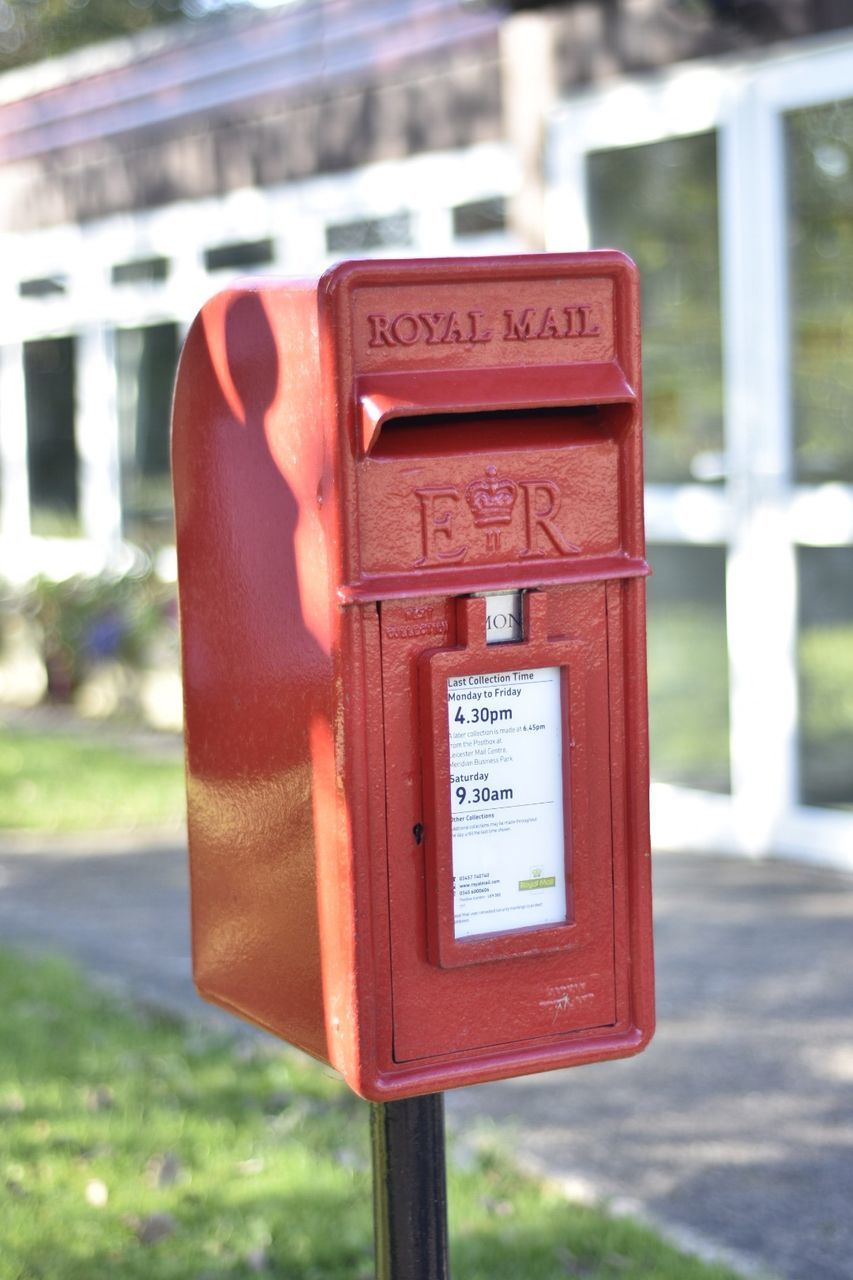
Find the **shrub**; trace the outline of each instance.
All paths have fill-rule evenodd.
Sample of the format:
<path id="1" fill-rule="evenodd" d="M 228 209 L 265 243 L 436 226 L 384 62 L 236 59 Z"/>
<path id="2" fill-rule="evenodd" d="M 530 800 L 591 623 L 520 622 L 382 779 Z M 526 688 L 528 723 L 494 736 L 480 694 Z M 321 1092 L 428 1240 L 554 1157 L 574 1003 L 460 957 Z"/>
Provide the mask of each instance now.
<path id="1" fill-rule="evenodd" d="M 174 586 L 162 583 L 150 569 L 140 574 L 76 576 L 57 582 L 41 576 L 24 588 L 6 593 L 16 598 L 16 609 L 29 620 L 35 645 L 43 663 L 47 677 L 46 700 L 56 703 L 72 702 L 81 686 L 98 668 L 111 664 L 137 671 L 177 654 L 176 608 Z"/>

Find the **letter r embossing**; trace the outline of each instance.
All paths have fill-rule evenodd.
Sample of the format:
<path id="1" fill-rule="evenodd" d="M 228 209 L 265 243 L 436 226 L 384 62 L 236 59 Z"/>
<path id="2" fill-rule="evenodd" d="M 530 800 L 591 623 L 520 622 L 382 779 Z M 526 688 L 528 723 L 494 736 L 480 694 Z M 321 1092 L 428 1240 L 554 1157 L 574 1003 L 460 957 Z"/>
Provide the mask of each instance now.
<path id="1" fill-rule="evenodd" d="M 537 532 L 540 528 L 547 536 L 554 548 L 562 555 L 577 554 L 582 549 L 566 539 L 556 523 L 556 518 L 561 502 L 561 493 L 558 485 L 552 481 L 544 480 L 521 481 L 520 486 L 524 492 L 526 525 L 526 546 L 520 553 L 521 557 L 544 556 L 549 554 L 549 550 L 537 550 Z M 546 501 L 544 507 L 541 502 L 543 495 Z"/>
<path id="2" fill-rule="evenodd" d="M 395 342 L 389 331 L 389 318 L 381 313 L 368 315 L 367 319 L 370 327 L 370 337 L 368 343 L 369 347 L 394 346 Z"/>

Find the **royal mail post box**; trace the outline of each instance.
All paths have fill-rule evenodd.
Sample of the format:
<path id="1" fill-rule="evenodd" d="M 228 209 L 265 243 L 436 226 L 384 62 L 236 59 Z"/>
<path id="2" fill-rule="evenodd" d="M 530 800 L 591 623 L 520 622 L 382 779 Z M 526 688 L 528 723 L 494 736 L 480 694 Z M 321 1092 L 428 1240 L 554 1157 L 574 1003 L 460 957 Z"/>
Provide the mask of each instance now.
<path id="1" fill-rule="evenodd" d="M 194 969 L 200 993 L 332 1064 L 359 1094 L 376 1101 L 634 1053 L 650 1039 L 653 1023 L 649 863 L 638 295 L 634 265 L 616 252 L 506 258 L 344 263 L 314 282 L 251 282 L 213 298 L 192 326 L 181 361 L 174 409 L 174 467 L 185 695 Z"/>

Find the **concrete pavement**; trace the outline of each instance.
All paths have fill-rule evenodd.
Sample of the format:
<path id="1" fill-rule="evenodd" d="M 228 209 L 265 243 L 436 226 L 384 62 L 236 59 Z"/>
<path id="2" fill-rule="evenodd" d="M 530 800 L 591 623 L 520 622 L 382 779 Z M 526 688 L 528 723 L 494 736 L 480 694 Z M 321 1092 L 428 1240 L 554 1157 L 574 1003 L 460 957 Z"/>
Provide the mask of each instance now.
<path id="1" fill-rule="evenodd" d="M 853 877 L 781 863 L 755 864 L 713 857 L 663 855 L 656 860 L 657 947 L 659 1034 L 641 1058 L 466 1089 L 448 1095 L 448 1115 L 457 1130 L 495 1121 L 522 1158 L 574 1188 L 634 1206 L 684 1238 L 705 1241 L 744 1263 L 792 1280 L 852 1280 L 853 1270 Z M 62 951 L 133 997 L 197 1016 L 209 1014 L 190 984 L 185 855 L 179 841 L 100 837 L 48 844 L 32 840 L 0 840 L 0 942 Z"/>

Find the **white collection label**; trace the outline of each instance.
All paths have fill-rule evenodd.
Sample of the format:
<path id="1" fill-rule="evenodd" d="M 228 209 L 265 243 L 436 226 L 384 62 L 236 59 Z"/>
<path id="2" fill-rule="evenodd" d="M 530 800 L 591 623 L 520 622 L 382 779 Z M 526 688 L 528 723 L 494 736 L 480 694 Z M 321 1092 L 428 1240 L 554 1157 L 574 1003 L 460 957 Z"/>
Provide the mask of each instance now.
<path id="1" fill-rule="evenodd" d="M 448 678 L 447 684 L 450 762 L 455 938 L 460 938 L 564 921 L 566 915 L 560 667 L 549 667 Z"/>

